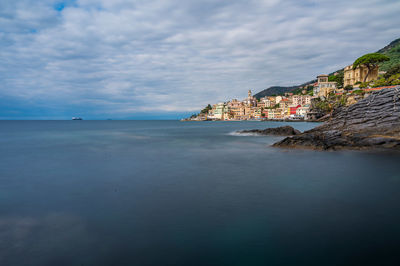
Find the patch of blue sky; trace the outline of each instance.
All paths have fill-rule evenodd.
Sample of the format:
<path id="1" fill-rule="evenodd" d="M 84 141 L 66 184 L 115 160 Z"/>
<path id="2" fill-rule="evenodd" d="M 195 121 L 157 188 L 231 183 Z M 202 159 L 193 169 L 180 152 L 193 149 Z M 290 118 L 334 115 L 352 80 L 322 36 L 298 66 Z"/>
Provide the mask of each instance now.
<path id="1" fill-rule="evenodd" d="M 76 6 L 76 0 L 67 0 L 65 1 L 57 2 L 53 7 L 56 11 L 61 12 L 68 6 Z"/>
<path id="2" fill-rule="evenodd" d="M 57 3 L 54 5 L 54 9 L 60 12 L 65 8 L 65 3 L 63 2 L 59 3 Z"/>

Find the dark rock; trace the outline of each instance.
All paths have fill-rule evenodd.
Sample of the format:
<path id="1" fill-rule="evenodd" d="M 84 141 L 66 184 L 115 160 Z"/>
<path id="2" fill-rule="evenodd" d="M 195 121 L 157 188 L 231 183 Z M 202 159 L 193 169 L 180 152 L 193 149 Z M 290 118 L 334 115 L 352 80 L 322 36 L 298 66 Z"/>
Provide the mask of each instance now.
<path id="1" fill-rule="evenodd" d="M 286 138 L 274 144 L 275 147 L 294 148 L 307 148 L 325 150 L 348 149 L 362 149 L 371 148 L 394 149 L 400 150 L 400 86 L 384 89 L 373 93 L 368 97 L 348 107 L 343 107 L 334 111 L 330 119 L 322 125 L 298 135 Z"/>
<path id="2" fill-rule="evenodd" d="M 297 130 L 290 126 L 283 126 L 281 127 L 273 128 L 269 128 L 262 130 L 257 129 L 249 130 L 245 130 L 237 132 L 239 133 L 252 133 L 260 135 L 270 135 L 287 136 L 291 136 L 300 134 L 302 133 L 298 130 Z"/>

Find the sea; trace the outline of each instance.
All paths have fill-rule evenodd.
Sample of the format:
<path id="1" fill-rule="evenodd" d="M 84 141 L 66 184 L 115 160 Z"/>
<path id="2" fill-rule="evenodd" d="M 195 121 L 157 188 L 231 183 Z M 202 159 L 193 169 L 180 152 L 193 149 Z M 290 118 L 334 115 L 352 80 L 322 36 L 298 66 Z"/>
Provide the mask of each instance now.
<path id="1" fill-rule="evenodd" d="M 270 146 L 283 137 L 270 136 L 240 135 L 235 131 L 290 125 L 302 131 L 313 128 L 319 124 L 299 122 L 292 123 L 251 121 L 231 122 L 128 121 L 0 121 L 0 266 L 27 265 L 53 266 L 88 265 L 155 265 L 238 265 L 242 266 L 275 265 L 317 266 L 332 265 L 400 265 L 400 155 L 391 152 L 287 150 Z"/>

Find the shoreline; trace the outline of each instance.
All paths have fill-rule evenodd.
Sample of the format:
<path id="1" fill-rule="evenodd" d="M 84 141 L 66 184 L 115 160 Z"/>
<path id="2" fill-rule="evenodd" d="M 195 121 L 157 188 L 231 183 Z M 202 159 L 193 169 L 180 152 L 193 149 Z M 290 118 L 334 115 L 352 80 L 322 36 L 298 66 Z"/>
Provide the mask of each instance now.
<path id="1" fill-rule="evenodd" d="M 273 119 L 255 120 L 190 120 L 182 119 L 179 121 L 184 122 L 247 122 L 245 121 L 254 122 L 307 122 L 320 123 L 325 121 L 315 120 L 302 120 L 296 119 L 298 120 L 282 119 Z"/>
<path id="2" fill-rule="evenodd" d="M 306 131 L 301 134 L 284 139 L 272 145 L 276 147 L 293 149 L 300 148 L 304 149 L 327 150 L 344 150 L 342 149 L 361 150 L 367 149 L 376 150 L 400 150 L 400 86 L 395 86 L 397 87 L 384 89 L 373 93 L 366 98 L 350 106 L 340 108 L 335 110 L 329 120 L 323 124 L 313 129 Z"/>

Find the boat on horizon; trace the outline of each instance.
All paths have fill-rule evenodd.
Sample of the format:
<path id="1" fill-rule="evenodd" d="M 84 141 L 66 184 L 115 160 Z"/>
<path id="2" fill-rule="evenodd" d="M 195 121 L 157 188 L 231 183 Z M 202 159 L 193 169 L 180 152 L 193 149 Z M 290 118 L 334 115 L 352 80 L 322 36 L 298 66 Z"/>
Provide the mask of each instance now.
<path id="1" fill-rule="evenodd" d="M 72 117 L 72 120 L 84 120 L 80 117 Z"/>

